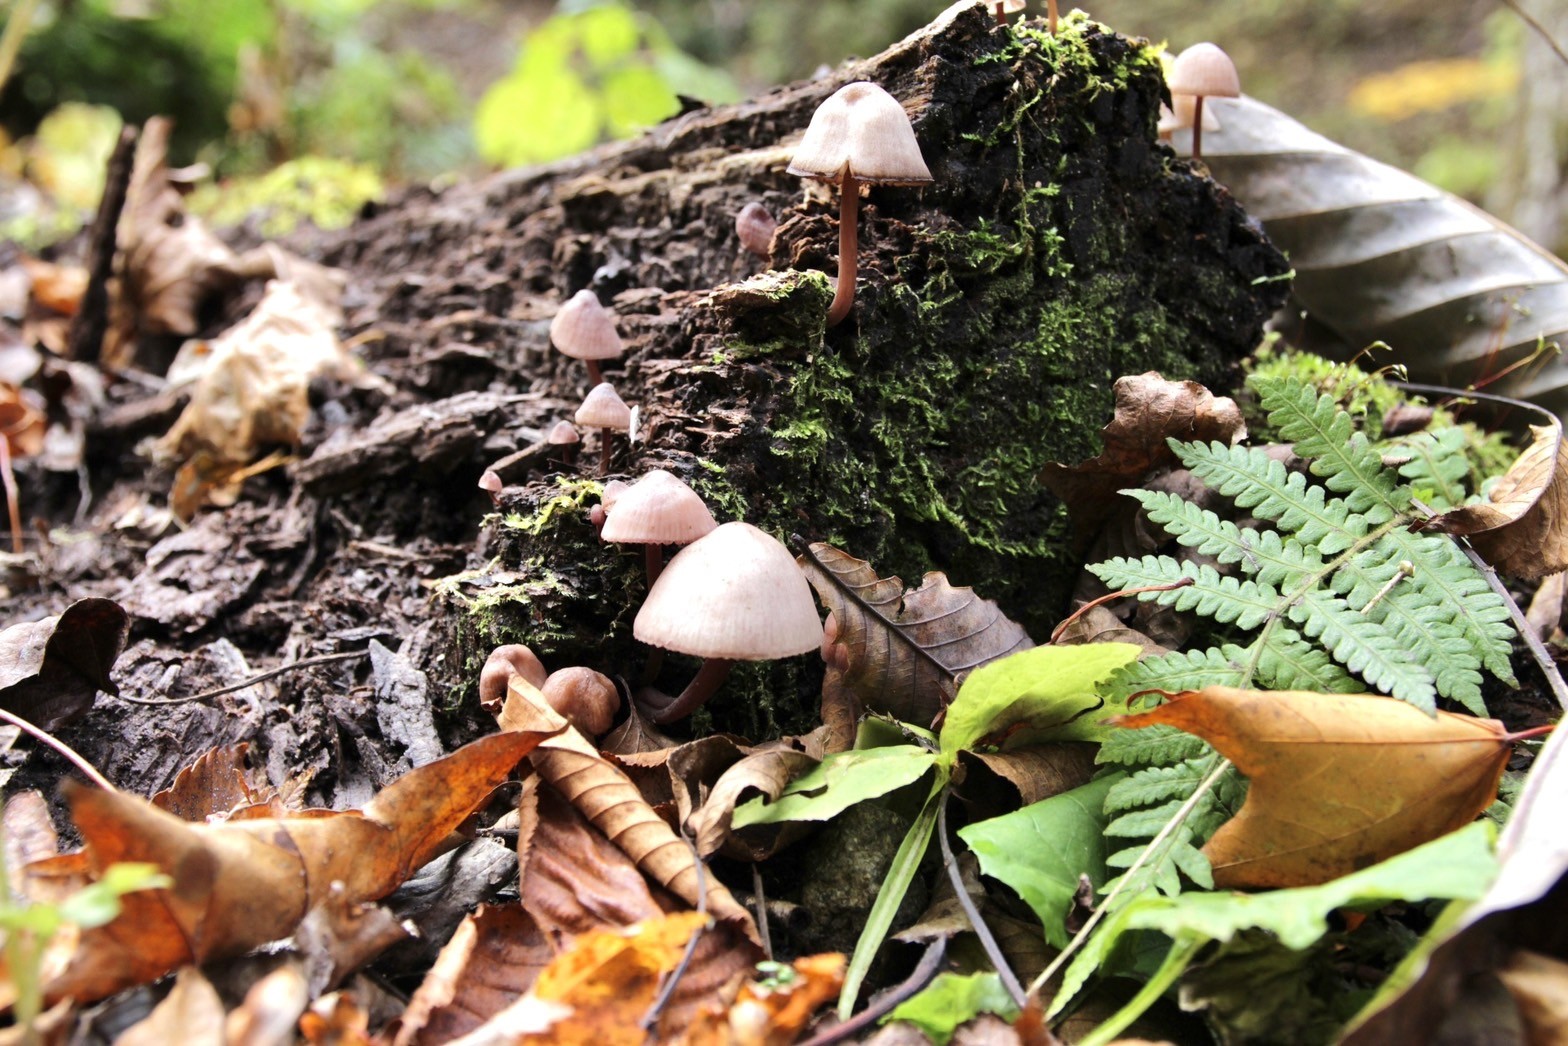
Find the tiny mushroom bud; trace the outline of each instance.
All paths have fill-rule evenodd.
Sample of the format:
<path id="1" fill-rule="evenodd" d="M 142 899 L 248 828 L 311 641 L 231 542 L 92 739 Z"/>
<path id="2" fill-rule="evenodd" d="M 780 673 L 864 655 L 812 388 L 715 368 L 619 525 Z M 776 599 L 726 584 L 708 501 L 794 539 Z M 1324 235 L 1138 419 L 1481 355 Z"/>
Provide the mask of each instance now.
<path id="1" fill-rule="evenodd" d="M 857 225 L 859 190 L 862 184 L 920 185 L 934 180 L 924 161 L 909 118 L 898 101 L 876 84 L 862 81 L 845 85 L 818 106 L 788 168 L 789 174 L 841 183 L 838 272 L 835 295 L 825 322 L 831 328 L 849 315 L 855 291 L 858 239 Z"/>
<path id="2" fill-rule="evenodd" d="M 482 474 L 478 482 L 478 487 L 489 495 L 494 505 L 499 506 L 500 502 L 500 493 L 503 488 L 503 483 L 499 475 L 492 469 L 486 469 Z"/>
<path id="3" fill-rule="evenodd" d="M 585 667 L 572 667 L 553 672 L 540 688 L 543 696 L 553 709 L 567 719 L 573 727 L 586 736 L 596 738 L 608 731 L 621 707 L 621 697 L 614 683 L 601 673 Z"/>
<path id="4" fill-rule="evenodd" d="M 541 662 L 526 645 L 510 644 L 495 648 L 485 662 L 480 674 L 479 693 L 481 705 L 485 711 L 492 713 L 498 712 L 504 703 L 511 675 L 520 675 L 535 687 L 542 687 L 548 675 Z"/>
<path id="5" fill-rule="evenodd" d="M 1225 52 L 1213 43 L 1203 42 L 1191 46 L 1179 54 L 1172 63 L 1167 82 L 1173 101 L 1173 111 L 1179 96 L 1193 97 L 1194 113 L 1190 121 L 1193 133 L 1193 159 L 1200 159 L 1202 135 L 1205 125 L 1203 103 L 1205 97 L 1238 97 L 1240 93 L 1239 77 L 1233 62 Z"/>
<path id="6" fill-rule="evenodd" d="M 570 422 L 563 419 L 557 422 L 546 434 L 546 442 L 560 449 L 562 464 L 571 465 L 574 461 L 577 448 L 581 437 L 575 426 Z"/>
<path id="7" fill-rule="evenodd" d="M 770 257 L 772 237 L 777 224 L 774 218 L 760 202 L 749 202 L 737 213 L 735 221 L 736 232 L 743 247 L 749 252 L 766 260 Z"/>
<path id="8" fill-rule="evenodd" d="M 624 352 L 624 346 L 616 327 L 613 313 L 602 305 L 597 296 L 588 288 L 577 292 L 557 313 L 550 325 L 550 336 L 557 349 L 567 356 L 583 360 L 587 367 L 591 384 L 596 385 L 603 381 L 597 360 L 618 358 Z"/>
<path id="9" fill-rule="evenodd" d="M 663 546 L 667 544 L 687 545 L 715 529 L 717 524 L 704 502 L 684 481 L 663 469 L 654 469 L 620 493 L 600 535 L 603 541 L 626 544 L 641 544 L 645 546 L 645 564 L 650 586 L 656 581 L 663 566 Z"/>
<path id="10" fill-rule="evenodd" d="M 601 429 L 601 454 L 599 475 L 607 474 L 612 448 L 612 432 L 628 432 L 631 424 L 631 410 L 608 382 L 601 382 L 590 391 L 574 416 L 577 425 Z"/>
<path id="11" fill-rule="evenodd" d="M 672 700 L 665 698 L 650 713 L 654 722 L 663 725 L 682 718 L 706 702 L 728 674 L 734 660 L 772 660 L 820 648 L 823 629 L 806 578 L 787 549 L 776 539 L 744 521 L 722 524 L 678 553 L 664 570 L 634 621 L 634 637 L 647 644 L 707 659 L 683 693 Z"/>

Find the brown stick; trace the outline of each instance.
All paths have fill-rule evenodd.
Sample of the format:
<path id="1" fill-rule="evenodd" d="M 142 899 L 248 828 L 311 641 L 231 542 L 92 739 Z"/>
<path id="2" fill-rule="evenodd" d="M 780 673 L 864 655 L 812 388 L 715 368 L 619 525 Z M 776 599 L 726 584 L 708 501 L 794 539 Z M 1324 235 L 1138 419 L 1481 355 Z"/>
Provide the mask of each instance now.
<path id="1" fill-rule="evenodd" d="M 1184 577 L 1170 584 L 1140 587 L 1116 591 L 1088 602 L 1076 610 L 1059 624 L 1052 633 L 1047 645 L 1056 643 L 1065 632 L 1075 621 L 1094 608 L 1114 600 L 1128 596 L 1151 592 L 1169 591 L 1189 586 L 1195 583 L 1193 578 Z"/>
<path id="2" fill-rule="evenodd" d="M 857 274 L 859 181 L 846 171 L 842 179 L 839 228 L 839 264 L 835 295 L 827 315 L 826 327 L 834 327 L 848 316 L 854 300 Z"/>
<path id="3" fill-rule="evenodd" d="M 88 255 L 89 277 L 79 308 L 70 325 L 68 333 L 68 353 L 71 358 L 92 364 L 98 361 L 108 324 L 108 282 L 112 274 L 117 244 L 117 227 L 126 202 L 138 133 L 136 125 L 125 125 L 121 130 L 119 138 L 109 158 L 104 189 L 91 231 Z"/>

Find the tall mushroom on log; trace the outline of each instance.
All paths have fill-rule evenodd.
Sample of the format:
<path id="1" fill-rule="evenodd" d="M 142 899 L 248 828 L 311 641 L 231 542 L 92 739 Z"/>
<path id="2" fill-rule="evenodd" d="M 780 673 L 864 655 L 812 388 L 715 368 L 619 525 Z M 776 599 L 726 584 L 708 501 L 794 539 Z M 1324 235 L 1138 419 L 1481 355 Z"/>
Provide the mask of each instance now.
<path id="1" fill-rule="evenodd" d="M 679 720 L 703 705 L 726 679 L 735 660 L 772 660 L 821 648 L 822 628 L 810 587 L 792 555 L 778 540 L 748 523 L 732 522 L 721 525 L 679 552 L 664 569 L 634 621 L 633 632 L 639 642 L 705 658 L 702 668 L 679 696 L 673 699 L 644 689 L 638 701 L 649 708 L 653 722 L 662 725 Z"/>
<path id="2" fill-rule="evenodd" d="M 565 355 L 583 360 L 587 368 L 591 386 L 596 386 L 603 382 L 598 360 L 619 358 L 624 353 L 624 345 L 616 327 L 614 314 L 602 305 L 594 292 L 586 288 L 577 292 L 557 313 L 550 324 L 550 337 L 556 348 Z"/>
<path id="3" fill-rule="evenodd" d="M 862 184 L 923 185 L 934 180 L 924 161 L 910 121 L 901 104 L 877 84 L 861 81 L 845 85 L 823 102 L 815 112 L 787 170 L 793 175 L 841 183 L 838 271 L 836 289 L 825 323 L 830 328 L 847 318 L 854 299 L 858 246 L 858 201 Z"/>
<path id="4" fill-rule="evenodd" d="M 607 475 L 612 451 L 613 432 L 630 432 L 632 411 L 608 382 L 600 382 L 590 391 L 575 414 L 575 422 L 582 427 L 600 429 L 600 455 L 599 476 Z"/>
<path id="5" fill-rule="evenodd" d="M 1191 119 L 1193 138 L 1192 159 L 1201 159 L 1201 141 L 1205 124 L 1203 102 L 1206 97 L 1240 97 L 1239 77 L 1234 63 L 1222 49 L 1210 42 L 1199 42 L 1182 51 L 1172 63 L 1166 83 L 1172 95 L 1174 112 L 1179 96 L 1192 96 L 1194 114 Z"/>

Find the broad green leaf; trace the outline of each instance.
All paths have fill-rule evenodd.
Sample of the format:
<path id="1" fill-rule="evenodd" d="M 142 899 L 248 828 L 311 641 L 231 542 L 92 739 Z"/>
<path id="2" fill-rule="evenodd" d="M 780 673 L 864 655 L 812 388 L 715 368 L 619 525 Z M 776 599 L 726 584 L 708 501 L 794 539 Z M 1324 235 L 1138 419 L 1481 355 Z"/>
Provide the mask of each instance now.
<path id="1" fill-rule="evenodd" d="M 1072 907 L 1080 875 L 1088 875 L 1097 890 L 1106 880 L 1105 798 L 1111 787 L 1127 775 L 1116 771 L 1080 787 L 1000 817 L 967 826 L 957 832 L 979 860 L 983 872 L 1011 886 L 1041 919 L 1048 942 L 1059 949 L 1069 941 L 1064 919 Z"/>
<path id="2" fill-rule="evenodd" d="M 1098 721 L 1125 708 L 1108 708 L 1096 692 L 1097 684 L 1138 657 L 1139 647 L 1123 643 L 1100 643 L 1075 646 L 1045 646 L 1024 650 L 978 668 L 967 677 L 947 712 L 940 736 L 942 750 L 949 754 L 972 747 L 981 737 L 1023 723 L 1030 744 L 1045 741 L 1100 740 L 1112 731 Z"/>
<path id="3" fill-rule="evenodd" d="M 602 93 L 610 134 L 615 137 L 625 137 L 661 121 L 679 110 L 679 102 L 661 75 L 646 65 L 631 64 L 606 74 L 603 79 Z"/>
<path id="4" fill-rule="evenodd" d="M 541 162 L 580 152 L 598 141 L 601 124 L 601 106 L 595 94 L 578 76 L 565 68 L 544 72 L 523 67 L 491 86 L 480 100 L 474 118 L 476 143 L 481 154 L 489 162 L 513 166 Z"/>
<path id="5" fill-rule="evenodd" d="M 831 754 L 809 772 L 791 783 L 775 802 L 766 803 L 759 797 L 736 807 L 732 825 L 736 829 L 751 825 L 792 821 L 821 821 L 830 819 L 854 804 L 882 796 L 916 781 L 938 762 L 938 754 L 916 746 L 898 746 Z"/>
<path id="6" fill-rule="evenodd" d="M 1103 962 L 1122 934 L 1137 929 L 1157 930 L 1173 938 L 1227 941 L 1244 929 L 1255 928 L 1273 932 L 1287 948 L 1300 949 L 1310 945 L 1328 931 L 1327 916 L 1338 907 L 1374 907 L 1386 902 L 1437 899 L 1474 899 L 1482 896 L 1498 867 L 1493 852 L 1494 827 L 1484 820 L 1366 869 L 1317 886 L 1256 893 L 1188 893 L 1172 898 L 1146 893 L 1112 915 L 1070 964 L 1048 1017 L 1060 1011 Z"/>
<path id="7" fill-rule="evenodd" d="M 604 4 L 569 17 L 576 39 L 588 61 L 596 68 L 603 68 L 638 51 L 640 40 L 639 28 L 636 14 L 620 4 Z"/>
<path id="8" fill-rule="evenodd" d="M 996 972 L 962 975 L 943 972 L 924 989 L 895 1008 L 883 1021 L 904 1021 L 915 1025 L 937 1046 L 944 1046 L 952 1037 L 957 1027 L 983 1013 L 996 1013 L 1011 1022 L 1018 1012 Z"/>

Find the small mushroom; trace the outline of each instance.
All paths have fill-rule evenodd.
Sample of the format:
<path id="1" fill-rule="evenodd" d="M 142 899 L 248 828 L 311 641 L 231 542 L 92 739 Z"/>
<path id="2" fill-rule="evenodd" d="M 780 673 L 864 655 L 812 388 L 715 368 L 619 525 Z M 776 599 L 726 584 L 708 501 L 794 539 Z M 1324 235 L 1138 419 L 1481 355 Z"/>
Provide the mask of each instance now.
<path id="1" fill-rule="evenodd" d="M 591 385 L 599 385 L 603 380 L 598 364 L 598 360 L 618 358 L 624 352 L 624 345 L 616 328 L 614 314 L 602 305 L 595 293 L 587 288 L 577 292 L 557 313 L 551 322 L 550 336 L 553 343 L 562 354 L 585 361 Z"/>
<path id="2" fill-rule="evenodd" d="M 995 15 L 997 27 L 1006 27 L 1006 16 L 1023 11 L 1026 6 L 1026 0 L 991 0 Z M 1054 23 L 1051 30 L 1054 34 Z"/>
<path id="3" fill-rule="evenodd" d="M 766 660 L 791 656 L 820 648 L 823 631 L 809 585 L 793 557 L 778 540 L 746 522 L 732 522 L 721 525 L 679 552 L 664 569 L 634 621 L 634 637 L 646 644 L 705 658 L 701 669 L 681 694 L 673 699 L 643 691 L 639 699 L 651 706 L 651 719 L 660 726 L 683 718 L 705 703 L 727 676 L 735 660 Z"/>
<path id="4" fill-rule="evenodd" d="M 481 705 L 485 711 L 492 713 L 498 712 L 504 703 L 511 675 L 521 675 L 536 687 L 542 687 L 549 675 L 540 661 L 525 644 L 509 644 L 495 648 L 488 657 L 481 671 L 479 683 L 479 696 Z"/>
<path id="5" fill-rule="evenodd" d="M 486 469 L 482 474 L 478 482 L 478 487 L 489 495 L 493 505 L 500 507 L 500 494 L 503 489 L 503 482 L 499 474 L 492 469 Z"/>
<path id="6" fill-rule="evenodd" d="M 859 192 L 862 184 L 921 185 L 934 180 L 922 157 L 910 120 L 899 102 L 876 84 L 863 81 L 846 84 L 817 108 L 787 170 L 790 174 L 841 183 L 838 274 L 835 293 L 825 325 L 832 327 L 848 316 L 855 292 L 858 239 L 857 223 Z"/>
<path id="7" fill-rule="evenodd" d="M 686 483 L 666 470 L 653 469 L 617 495 L 612 513 L 607 508 L 607 518 L 600 535 L 603 541 L 622 544 L 642 544 L 645 548 L 645 565 L 650 586 L 656 581 L 663 567 L 663 546 L 671 544 L 687 545 L 715 529 L 718 525 L 704 502 Z"/>
<path id="8" fill-rule="evenodd" d="M 585 667 L 571 667 L 552 672 L 539 689 L 550 706 L 569 721 L 573 727 L 586 736 L 596 738 L 607 732 L 613 724 L 622 703 L 618 689 L 612 681 L 601 673 Z"/>
<path id="9" fill-rule="evenodd" d="M 777 223 L 771 213 L 760 203 L 755 201 L 746 204 L 736 215 L 735 229 L 742 246 L 749 252 L 765 260 L 771 258 L 771 242 Z"/>
<path id="10" fill-rule="evenodd" d="M 1161 140 L 1169 141 L 1175 131 L 1192 127 L 1195 114 L 1196 100 L 1192 95 L 1173 94 L 1171 107 L 1160 104 L 1157 132 Z M 1205 108 L 1203 115 L 1203 130 L 1213 132 L 1221 129 L 1220 121 L 1211 109 Z"/>
<path id="11" fill-rule="evenodd" d="M 581 437 L 576 427 L 570 422 L 563 419 L 557 422 L 546 434 L 546 443 L 559 449 L 562 463 L 568 466 L 573 464 Z"/>
<path id="12" fill-rule="evenodd" d="M 612 449 L 612 432 L 628 432 L 631 424 L 631 410 L 608 382 L 601 382 L 590 391 L 574 416 L 578 426 L 601 429 L 601 453 L 599 475 L 607 475 Z"/>
<path id="13" fill-rule="evenodd" d="M 1201 159 L 1201 143 L 1204 126 L 1203 100 L 1207 97 L 1238 97 L 1240 93 L 1239 77 L 1234 64 L 1227 54 L 1214 43 L 1203 42 L 1193 45 L 1179 54 L 1172 63 L 1167 81 L 1172 97 L 1174 110 L 1178 96 L 1191 96 L 1194 101 L 1194 114 L 1191 121 L 1193 136 L 1192 159 Z"/>

